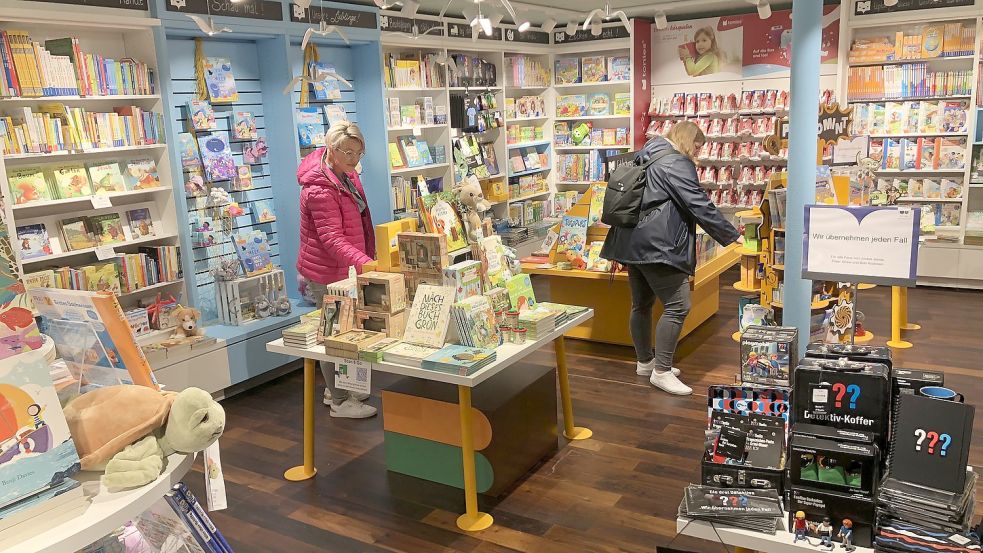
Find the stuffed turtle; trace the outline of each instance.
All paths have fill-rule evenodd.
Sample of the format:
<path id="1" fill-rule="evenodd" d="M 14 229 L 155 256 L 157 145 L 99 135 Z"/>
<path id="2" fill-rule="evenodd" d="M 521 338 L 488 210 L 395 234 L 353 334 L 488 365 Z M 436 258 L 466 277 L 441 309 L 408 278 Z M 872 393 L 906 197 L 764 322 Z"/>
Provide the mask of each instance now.
<path id="1" fill-rule="evenodd" d="M 187 453 L 201 451 L 217 440 L 224 430 L 225 416 L 223 408 L 206 392 L 198 388 L 187 388 L 179 393 L 158 391 L 148 387 L 133 385 L 121 385 L 100 388 L 82 395 L 66 404 L 64 412 L 81 461 L 82 470 L 98 471 L 104 470 L 103 482 L 111 491 L 138 487 L 154 481 L 162 473 L 166 457 L 174 452 Z"/>

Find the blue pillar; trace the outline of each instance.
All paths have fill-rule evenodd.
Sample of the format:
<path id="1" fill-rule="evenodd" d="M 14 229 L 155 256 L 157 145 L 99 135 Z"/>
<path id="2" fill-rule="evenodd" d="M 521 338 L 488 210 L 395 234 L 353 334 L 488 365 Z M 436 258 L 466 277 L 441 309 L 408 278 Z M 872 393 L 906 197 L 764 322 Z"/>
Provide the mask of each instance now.
<path id="1" fill-rule="evenodd" d="M 793 0 L 792 16 L 793 20 L 789 128 L 789 145 L 785 271 L 784 275 L 783 322 L 784 326 L 796 326 L 799 330 L 800 354 L 808 340 L 810 327 L 811 281 L 801 278 L 803 245 L 804 205 L 815 203 L 815 191 L 820 60 L 823 2 L 815 0 Z"/>

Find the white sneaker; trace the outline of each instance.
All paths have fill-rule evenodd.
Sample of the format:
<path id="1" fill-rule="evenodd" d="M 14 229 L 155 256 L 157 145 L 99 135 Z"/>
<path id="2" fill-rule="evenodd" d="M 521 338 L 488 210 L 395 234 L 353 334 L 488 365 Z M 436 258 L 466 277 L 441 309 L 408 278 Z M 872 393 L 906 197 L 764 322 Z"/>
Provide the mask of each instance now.
<path id="1" fill-rule="evenodd" d="M 329 406 L 332 404 L 332 396 L 330 390 L 325 387 L 323 395 L 323 404 Z M 350 392 L 350 397 L 354 397 L 360 401 L 364 401 L 368 399 L 372 395 L 364 393 Z"/>
<path id="2" fill-rule="evenodd" d="M 372 417 L 377 413 L 377 409 L 369 405 L 363 403 L 354 397 L 350 397 L 339 405 L 331 405 L 330 413 L 330 417 L 359 419 Z"/>
<path id="3" fill-rule="evenodd" d="M 650 377 L 650 383 L 656 387 L 671 394 L 678 395 L 688 395 L 692 394 L 692 389 L 681 382 L 676 375 L 669 371 L 658 373 L 654 372 Z"/>
<path id="4" fill-rule="evenodd" d="M 636 374 L 642 376 L 649 376 L 652 374 L 655 362 L 655 360 L 653 359 L 646 363 L 636 362 Z M 672 374 L 678 377 L 681 371 L 677 368 L 673 367 L 671 369 Z"/>

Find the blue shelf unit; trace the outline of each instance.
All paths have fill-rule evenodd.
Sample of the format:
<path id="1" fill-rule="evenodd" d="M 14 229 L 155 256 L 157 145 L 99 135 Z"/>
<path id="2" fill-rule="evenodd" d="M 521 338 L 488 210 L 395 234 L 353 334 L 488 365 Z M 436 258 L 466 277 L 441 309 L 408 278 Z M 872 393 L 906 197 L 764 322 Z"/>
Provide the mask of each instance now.
<path id="1" fill-rule="evenodd" d="M 266 342 L 279 337 L 282 329 L 298 322 L 300 314 L 315 308 L 300 303 L 295 264 L 299 249 L 299 186 L 295 175 L 302 155 L 298 142 L 295 107 L 299 98 L 299 86 L 291 93 L 283 94 L 291 79 L 300 74 L 303 57 L 299 44 L 310 24 L 290 22 L 291 2 L 281 2 L 281 21 L 214 16 L 215 26 L 231 28 L 232 32 L 206 36 L 186 14 L 167 10 L 168 0 L 153 0 L 150 11 L 163 23 L 154 31 L 158 62 L 158 79 L 169 125 L 166 130 L 168 144 L 176 145 L 178 133 L 188 132 L 186 102 L 194 95 L 194 38 L 202 37 L 205 56 L 230 59 L 240 100 L 233 104 L 215 104 L 218 132 L 228 132 L 232 111 L 249 111 L 256 117 L 258 134 L 266 139 L 269 150 L 265 159 L 252 165 L 253 187 L 247 191 L 232 191 L 227 183 L 219 183 L 246 212 L 232 222 L 235 233 L 257 229 L 265 232 L 271 245 L 273 262 L 285 272 L 285 291 L 295 308 L 290 316 L 257 320 L 238 326 L 214 324 L 205 327 L 208 334 L 226 341 L 226 357 L 232 386 L 286 364 L 292 359 L 265 351 Z M 342 103 L 350 120 L 358 122 L 368 145 L 385 143 L 385 126 L 381 109 L 383 102 L 378 24 L 371 28 L 342 28 L 352 44 L 347 44 L 336 34 L 324 38 L 315 36 L 321 60 L 333 63 L 340 74 L 357 86 L 358 95 L 342 86 Z M 228 236 L 219 246 L 193 248 L 190 231 L 193 218 L 200 210 L 205 199 L 187 197 L 179 154 L 174 146 L 171 158 L 183 263 L 188 292 L 186 303 L 201 310 L 206 321 L 217 319 L 215 285 L 209 269 L 221 256 L 236 256 Z M 362 177 L 375 223 L 390 221 L 389 189 L 384 150 L 366 156 Z M 272 223 L 255 224 L 251 216 L 252 203 L 262 200 L 271 201 L 278 220 Z M 323 7 L 379 14 L 375 8 L 325 2 Z M 242 163 L 242 149 L 250 143 L 229 140 L 236 163 Z"/>

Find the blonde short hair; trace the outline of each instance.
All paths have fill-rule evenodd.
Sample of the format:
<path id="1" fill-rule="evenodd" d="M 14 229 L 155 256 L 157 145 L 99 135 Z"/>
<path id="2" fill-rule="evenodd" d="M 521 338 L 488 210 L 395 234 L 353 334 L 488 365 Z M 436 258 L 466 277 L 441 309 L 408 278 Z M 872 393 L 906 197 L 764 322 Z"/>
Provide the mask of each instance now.
<path id="1" fill-rule="evenodd" d="M 332 125 L 327 132 L 326 139 L 327 145 L 333 148 L 337 147 L 345 140 L 349 138 L 356 140 L 361 144 L 363 151 L 365 148 L 365 140 L 357 124 L 346 121 L 339 121 Z"/>
<path id="2" fill-rule="evenodd" d="M 679 121 L 665 136 L 666 139 L 673 143 L 680 153 L 692 159 L 696 158 L 700 147 L 706 142 L 706 137 L 702 130 L 696 124 L 691 121 Z"/>

